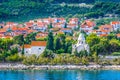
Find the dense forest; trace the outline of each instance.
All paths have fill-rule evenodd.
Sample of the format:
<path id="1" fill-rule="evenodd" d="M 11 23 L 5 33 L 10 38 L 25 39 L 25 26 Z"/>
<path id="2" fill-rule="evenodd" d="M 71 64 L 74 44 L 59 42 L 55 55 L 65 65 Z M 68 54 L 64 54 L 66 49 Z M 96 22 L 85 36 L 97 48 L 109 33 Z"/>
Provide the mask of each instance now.
<path id="1" fill-rule="evenodd" d="M 112 2 L 100 2 L 103 0 L 0 0 L 0 21 L 10 20 L 13 19 L 13 21 L 17 21 L 18 20 L 22 21 L 36 18 L 43 17 L 51 17 L 55 16 L 60 17 L 76 17 L 80 18 L 86 16 L 84 17 L 91 18 L 95 18 L 102 17 L 107 14 L 118 14 L 119 16 L 120 12 L 120 3 Z M 89 5 L 94 6 L 92 7 L 86 7 L 86 5 L 84 7 L 80 7 L 79 4 L 80 3 L 87 3 Z M 108 1 L 112 1 L 112 0 L 106 0 Z M 113 1 L 117 1 L 118 0 L 114 0 Z M 64 2 L 66 3 L 63 3 Z"/>
<path id="2" fill-rule="evenodd" d="M 20 0 L 23 1 L 32 1 L 37 2 L 44 3 L 48 2 L 47 3 L 51 2 L 49 3 L 63 3 L 61 2 L 70 3 L 82 3 L 83 2 L 88 3 L 92 3 L 96 1 L 94 0 Z M 5 2 L 14 1 L 21 1 L 19 0 L 1 0 L 1 2 Z"/>
<path id="3" fill-rule="evenodd" d="M 120 0 L 20 0 L 23 1 L 32 1 L 37 2 L 44 3 L 48 2 L 47 3 L 51 2 L 49 3 L 63 3 L 61 2 L 70 3 L 93 3 L 97 1 L 100 1 L 109 2 L 107 1 L 111 2 L 109 1 L 114 2 L 120 2 Z M 21 1 L 19 0 L 0 0 L 0 2 L 4 2 L 15 1 Z"/>

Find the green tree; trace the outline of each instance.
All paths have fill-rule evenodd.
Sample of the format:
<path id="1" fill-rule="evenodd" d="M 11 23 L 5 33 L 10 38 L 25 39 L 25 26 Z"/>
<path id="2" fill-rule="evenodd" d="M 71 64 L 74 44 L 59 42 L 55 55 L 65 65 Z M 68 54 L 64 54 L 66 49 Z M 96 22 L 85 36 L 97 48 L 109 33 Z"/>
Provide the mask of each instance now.
<path id="1" fill-rule="evenodd" d="M 55 50 L 57 50 L 61 48 L 61 43 L 60 38 L 57 37 L 55 40 Z"/>
<path id="2" fill-rule="evenodd" d="M 119 47 L 120 49 L 120 41 L 115 39 L 111 39 L 113 40 L 110 40 L 109 44 L 110 44 L 109 48 L 111 52 L 116 52 L 120 51 Z"/>
<path id="3" fill-rule="evenodd" d="M 21 45 L 23 45 L 24 41 L 24 36 L 22 35 L 18 35 L 20 36 L 15 36 L 14 39 L 14 43 Z"/>
<path id="4" fill-rule="evenodd" d="M 94 45 L 99 43 L 100 42 L 100 38 L 95 34 L 89 34 L 91 35 L 87 36 L 86 40 L 87 42 L 90 46 L 90 47 Z"/>
<path id="5" fill-rule="evenodd" d="M 49 32 L 47 40 L 47 49 L 52 50 L 54 50 L 54 42 L 53 33 L 51 32 Z"/>
<path id="6" fill-rule="evenodd" d="M 110 34 L 107 36 L 108 40 L 115 39 L 115 34 Z"/>
<path id="7" fill-rule="evenodd" d="M 18 53 L 18 48 L 16 47 L 12 49 L 11 48 L 10 52 L 13 56 L 15 54 Z"/>
<path id="8" fill-rule="evenodd" d="M 30 44 L 32 40 L 33 41 L 36 40 L 35 37 L 37 33 L 32 33 L 28 34 L 25 38 L 25 42 L 26 44 Z"/>

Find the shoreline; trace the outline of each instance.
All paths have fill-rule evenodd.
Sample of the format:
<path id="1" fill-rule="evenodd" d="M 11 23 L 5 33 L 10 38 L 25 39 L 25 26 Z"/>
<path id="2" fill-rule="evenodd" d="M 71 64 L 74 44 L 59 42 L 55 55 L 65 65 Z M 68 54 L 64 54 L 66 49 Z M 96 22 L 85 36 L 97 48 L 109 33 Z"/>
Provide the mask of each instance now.
<path id="1" fill-rule="evenodd" d="M 86 65 L 31 65 L 17 64 L 13 64 L 7 63 L 9 64 L 0 64 L 0 70 L 60 70 L 58 69 L 63 70 L 73 70 L 77 69 L 82 70 L 120 70 L 120 65 L 103 65 L 105 66 L 96 64 Z"/>

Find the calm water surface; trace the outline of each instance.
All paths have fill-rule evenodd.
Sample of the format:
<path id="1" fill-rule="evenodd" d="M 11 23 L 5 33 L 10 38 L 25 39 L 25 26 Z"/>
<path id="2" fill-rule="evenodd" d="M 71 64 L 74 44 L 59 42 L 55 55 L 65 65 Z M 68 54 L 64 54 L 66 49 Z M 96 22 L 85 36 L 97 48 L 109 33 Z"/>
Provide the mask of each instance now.
<path id="1" fill-rule="evenodd" d="M 29 70 L 25 71 L 0 71 L 0 80 L 120 80 L 120 71 L 114 70 L 105 70 L 95 71 L 91 71 L 75 70 L 48 70 L 32 71 Z"/>

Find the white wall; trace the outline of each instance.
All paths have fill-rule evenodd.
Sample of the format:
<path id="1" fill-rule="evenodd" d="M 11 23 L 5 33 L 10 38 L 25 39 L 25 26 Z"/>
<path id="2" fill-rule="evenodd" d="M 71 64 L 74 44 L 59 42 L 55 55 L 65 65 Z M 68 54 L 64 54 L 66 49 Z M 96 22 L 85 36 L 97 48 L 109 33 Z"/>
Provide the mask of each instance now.
<path id="1" fill-rule="evenodd" d="M 44 52 L 45 48 L 44 46 L 32 46 L 31 49 L 31 54 L 34 54 L 38 56 L 39 55 Z"/>
<path id="2" fill-rule="evenodd" d="M 42 46 L 33 46 L 30 48 L 25 48 L 24 50 L 24 54 L 27 56 L 35 54 L 37 56 L 38 56 L 43 53 L 46 47 Z"/>
<path id="3" fill-rule="evenodd" d="M 24 50 L 24 54 L 27 55 L 31 54 L 31 48 L 25 48 Z"/>
<path id="4" fill-rule="evenodd" d="M 114 24 L 116 25 L 112 25 L 115 32 L 116 31 L 119 29 L 120 29 L 120 24 Z"/>

